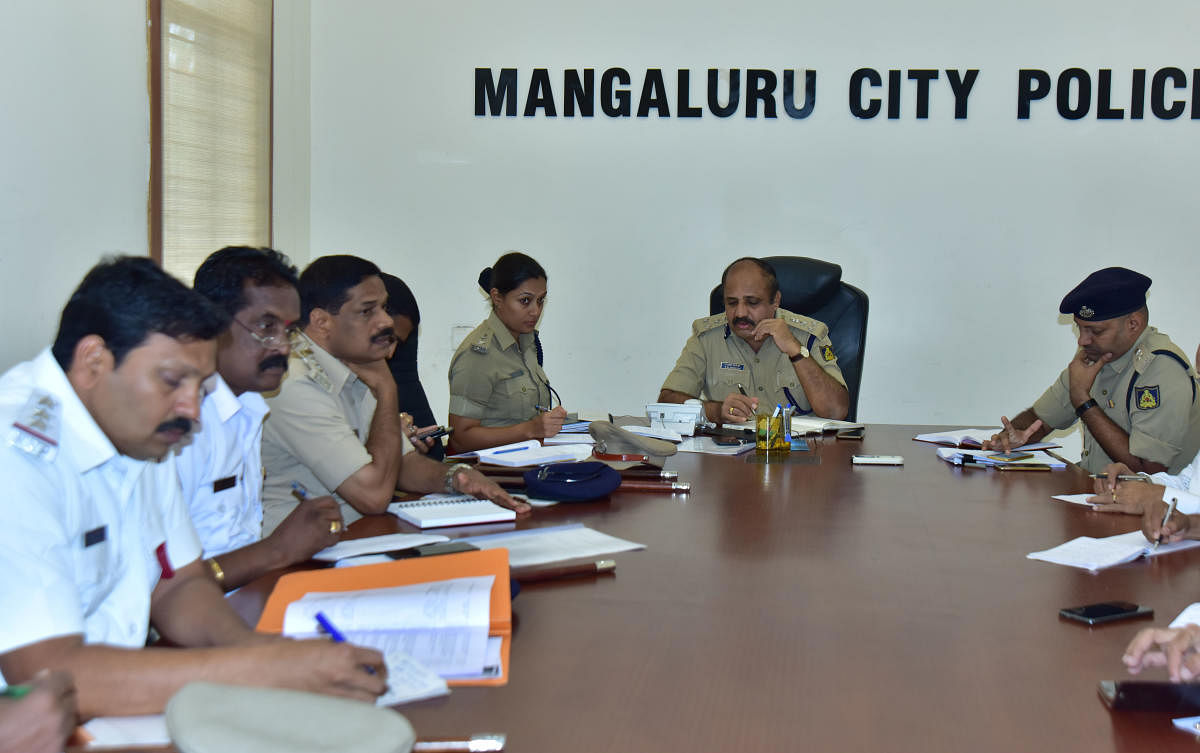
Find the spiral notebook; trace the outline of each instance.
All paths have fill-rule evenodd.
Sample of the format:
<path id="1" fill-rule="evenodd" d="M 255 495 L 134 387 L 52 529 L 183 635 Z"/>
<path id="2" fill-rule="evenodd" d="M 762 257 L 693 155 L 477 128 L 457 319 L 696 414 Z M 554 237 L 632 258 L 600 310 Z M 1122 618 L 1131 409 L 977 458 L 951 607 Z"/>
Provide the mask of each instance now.
<path id="1" fill-rule="evenodd" d="M 403 520 L 422 529 L 427 528 L 509 521 L 515 520 L 516 515 L 515 511 L 497 505 L 489 500 L 475 498 L 464 494 L 444 495 L 428 495 L 420 499 L 400 502 L 392 502 L 387 510 Z"/>

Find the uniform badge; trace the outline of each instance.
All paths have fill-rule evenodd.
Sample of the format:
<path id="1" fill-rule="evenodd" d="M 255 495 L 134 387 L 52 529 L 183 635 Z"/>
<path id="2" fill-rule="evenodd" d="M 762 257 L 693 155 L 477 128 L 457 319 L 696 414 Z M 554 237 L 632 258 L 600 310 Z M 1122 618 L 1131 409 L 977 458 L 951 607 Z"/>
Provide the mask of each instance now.
<path id="1" fill-rule="evenodd" d="M 721 362 L 720 367 L 723 370 L 733 370 L 744 371 L 745 367 L 744 364 L 728 362 Z"/>
<path id="2" fill-rule="evenodd" d="M 53 460 L 57 452 L 61 420 L 61 407 L 57 399 L 47 393 L 35 390 L 17 416 L 9 432 L 8 441 L 10 445 L 28 454 L 49 462 Z"/>
<path id="3" fill-rule="evenodd" d="M 1160 397 L 1160 388 L 1157 386 L 1142 386 L 1136 387 L 1137 399 L 1137 407 L 1141 410 L 1147 410 L 1154 409 L 1160 406 L 1161 402 Z"/>
<path id="4" fill-rule="evenodd" d="M 835 356 L 832 346 L 828 344 L 824 346 L 822 351 L 823 357 L 826 362 L 830 362 L 834 360 Z"/>
<path id="5" fill-rule="evenodd" d="M 1079 317 L 1083 319 L 1091 319 L 1095 315 L 1095 311 L 1087 306 L 1085 305 L 1080 308 L 1079 313 Z"/>

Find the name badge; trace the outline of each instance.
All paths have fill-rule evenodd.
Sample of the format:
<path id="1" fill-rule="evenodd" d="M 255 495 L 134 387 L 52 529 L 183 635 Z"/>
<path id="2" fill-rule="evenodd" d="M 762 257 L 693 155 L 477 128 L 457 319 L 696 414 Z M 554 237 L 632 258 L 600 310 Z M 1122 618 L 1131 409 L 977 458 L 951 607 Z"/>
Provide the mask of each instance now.
<path id="1" fill-rule="evenodd" d="M 107 534 L 105 525 L 85 532 L 83 539 L 84 549 L 105 541 Z"/>
<path id="2" fill-rule="evenodd" d="M 744 371 L 746 365 L 739 363 L 721 362 L 720 367 L 722 369 L 728 369 L 733 370 Z"/>
<path id="3" fill-rule="evenodd" d="M 231 476 L 226 478 L 215 480 L 213 483 L 213 491 L 214 493 L 235 487 L 237 480 L 235 476 Z"/>

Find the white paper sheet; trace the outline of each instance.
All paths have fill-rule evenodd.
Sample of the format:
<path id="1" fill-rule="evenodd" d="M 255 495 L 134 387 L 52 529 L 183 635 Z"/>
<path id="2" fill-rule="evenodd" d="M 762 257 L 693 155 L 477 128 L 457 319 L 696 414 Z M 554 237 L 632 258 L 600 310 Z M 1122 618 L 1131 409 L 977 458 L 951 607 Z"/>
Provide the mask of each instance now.
<path id="1" fill-rule="evenodd" d="M 345 558 L 411 548 L 428 544 L 449 541 L 448 537 L 442 535 L 398 533 L 343 541 L 314 554 L 312 559 L 335 562 Z"/>
<path id="2" fill-rule="evenodd" d="M 578 524 L 528 529 L 513 532 L 473 537 L 463 539 L 482 549 L 508 548 L 510 567 L 520 567 L 634 550 L 645 549 L 644 545 L 610 536 Z"/>
<path id="3" fill-rule="evenodd" d="M 86 745 L 87 749 L 122 748 L 140 746 L 153 746 L 164 747 L 171 744 L 164 714 L 122 717 L 101 717 L 93 719 L 83 725 L 84 729 L 93 739 Z"/>
<path id="4" fill-rule="evenodd" d="M 1096 495 L 1090 493 L 1055 495 L 1051 498 L 1057 500 L 1088 507 L 1092 507 L 1092 503 L 1086 501 Z"/>
<path id="5" fill-rule="evenodd" d="M 1104 538 L 1079 537 L 1051 549 L 1028 554 L 1028 558 L 1095 571 L 1132 561 L 1142 556 L 1157 556 L 1200 546 L 1200 541 L 1183 541 L 1173 544 L 1161 544 L 1156 551 L 1139 530 Z"/>

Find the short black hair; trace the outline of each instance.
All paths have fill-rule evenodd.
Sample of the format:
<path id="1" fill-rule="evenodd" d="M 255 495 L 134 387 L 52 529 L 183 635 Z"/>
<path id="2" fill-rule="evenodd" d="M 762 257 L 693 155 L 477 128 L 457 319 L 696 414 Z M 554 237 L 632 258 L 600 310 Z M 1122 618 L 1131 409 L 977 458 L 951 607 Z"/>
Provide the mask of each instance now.
<path id="1" fill-rule="evenodd" d="M 485 293 L 490 293 L 491 289 L 496 289 L 504 296 L 529 279 L 548 279 L 545 271 L 537 261 L 525 254 L 513 251 L 502 255 L 493 266 L 482 270 L 478 278 L 478 284 Z"/>
<path id="2" fill-rule="evenodd" d="M 415 328 L 420 322 L 420 314 L 418 305 L 414 295 L 404 281 L 393 275 L 386 273 L 381 273 L 381 278 L 385 286 L 388 296 L 387 303 L 385 309 L 390 316 L 404 316 L 411 320 Z"/>
<path id="3" fill-rule="evenodd" d="M 245 286 L 247 282 L 257 287 L 268 286 L 283 286 L 298 287 L 298 270 L 284 254 L 269 248 L 257 248 L 245 246 L 227 246 L 213 253 L 202 263 L 195 273 L 193 288 L 231 317 L 246 307 Z"/>
<path id="4" fill-rule="evenodd" d="M 69 370 L 73 361 L 75 347 L 84 336 L 99 335 L 119 366 L 128 352 L 142 344 L 150 334 L 157 333 L 180 340 L 210 340 L 216 338 L 229 324 L 228 317 L 206 299 L 163 270 L 147 257 L 118 256 L 104 259 L 89 271 L 63 309 L 52 353 L 63 370 Z"/>
<path id="5" fill-rule="evenodd" d="M 742 257 L 734 261 L 727 266 L 724 271 L 721 279 L 722 291 L 724 291 L 725 282 L 730 271 L 734 266 L 744 262 L 749 262 L 756 265 L 767 279 L 768 289 L 768 298 L 774 299 L 775 294 L 780 290 L 776 273 L 772 265 L 763 259 L 755 257 Z"/>
<path id="6" fill-rule="evenodd" d="M 349 290 L 371 276 L 381 277 L 381 271 L 373 262 L 351 255 L 328 255 L 314 260 L 300 275 L 298 288 L 301 301 L 301 325 L 308 325 L 312 309 L 319 308 L 336 315 L 349 298 Z"/>

